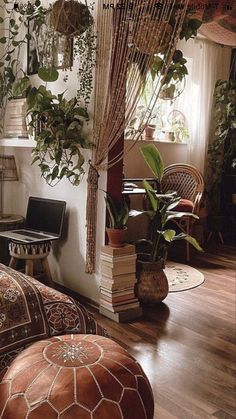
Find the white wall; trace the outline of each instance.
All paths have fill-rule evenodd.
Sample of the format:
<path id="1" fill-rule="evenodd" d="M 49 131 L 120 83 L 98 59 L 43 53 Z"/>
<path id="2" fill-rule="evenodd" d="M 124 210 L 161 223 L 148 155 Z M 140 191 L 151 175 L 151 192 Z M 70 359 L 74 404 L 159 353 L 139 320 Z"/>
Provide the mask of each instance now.
<path id="1" fill-rule="evenodd" d="M 4 150 L 5 154 L 15 154 L 19 174 L 19 182 L 6 182 L 4 185 L 5 196 L 4 201 L 4 212 L 26 215 L 27 200 L 29 196 L 36 196 L 40 197 L 65 200 L 67 204 L 66 219 L 65 227 L 66 232 L 61 240 L 53 244 L 53 250 L 49 260 L 50 266 L 54 281 L 58 282 L 65 286 L 86 296 L 95 301 L 99 301 L 99 257 L 100 247 L 104 244 L 105 226 L 105 208 L 104 193 L 99 191 L 98 214 L 97 249 L 97 264 L 96 273 L 91 275 L 85 273 L 86 239 L 86 231 L 85 227 L 86 219 L 86 208 L 87 186 L 86 175 L 79 186 L 75 187 L 65 180 L 61 181 L 56 187 L 49 187 L 41 177 L 39 168 L 36 164 L 31 166 L 31 148 L 10 148 Z M 75 62 L 72 71 L 68 71 L 68 80 L 66 84 L 63 80 L 65 73 L 60 70 L 60 76 L 58 81 L 54 83 L 48 83 L 47 88 L 58 94 L 66 90 L 66 96 L 69 98 L 76 95 L 76 91 L 78 87 L 77 71 L 79 62 Z M 106 173 L 100 173 L 99 184 L 99 188 L 105 190 L 106 188 Z M 88 161 L 91 156 L 91 151 L 87 150 L 82 150 L 87 162 L 85 168 L 86 174 L 88 173 Z M 35 85 L 44 84 L 37 76 L 31 76 L 32 81 Z M 92 141 L 92 124 L 86 126 L 87 135 Z M 91 122 L 93 118 L 93 98 L 92 97 L 89 111 Z M 23 66 L 26 70 L 26 49 L 22 58 Z M 0 146 L 0 152 L 4 151 Z"/>
<path id="2" fill-rule="evenodd" d="M 140 178 L 149 177 L 153 177 L 153 176 L 149 168 L 146 164 L 139 150 L 142 145 L 149 143 L 155 144 L 162 156 L 165 166 L 175 163 L 187 163 L 187 144 L 170 142 L 151 141 L 147 140 L 142 140 L 135 143 L 132 149 L 127 155 L 125 152 L 124 163 L 124 170 L 123 170 L 125 178 L 140 177 Z M 129 149 L 133 142 L 132 140 L 125 140 L 125 150 Z"/>
<path id="3" fill-rule="evenodd" d="M 38 166 L 36 165 L 31 166 L 31 150 L 27 148 L 7 148 L 4 153 L 11 154 L 15 154 L 19 175 L 19 182 L 4 182 L 4 211 L 9 213 L 25 215 L 29 196 L 35 196 L 54 199 L 61 199 L 67 202 L 65 229 L 62 239 L 53 244 L 53 250 L 49 260 L 54 281 L 61 283 L 63 285 L 88 297 L 95 301 L 99 300 L 99 263 L 97 263 L 97 273 L 90 275 L 85 273 L 86 237 L 86 233 L 85 224 L 87 187 L 86 174 L 79 187 L 72 186 L 68 181 L 64 180 L 54 187 L 49 186 L 42 180 Z M 99 252 L 100 248 L 104 243 L 105 219 L 105 213 L 103 193 L 99 191 L 98 214 L 97 251 L 97 262 L 99 262 Z M 99 181 L 99 188 L 106 189 L 106 173 L 101 173 Z M 90 151 L 86 151 L 86 161 L 90 156 Z"/>

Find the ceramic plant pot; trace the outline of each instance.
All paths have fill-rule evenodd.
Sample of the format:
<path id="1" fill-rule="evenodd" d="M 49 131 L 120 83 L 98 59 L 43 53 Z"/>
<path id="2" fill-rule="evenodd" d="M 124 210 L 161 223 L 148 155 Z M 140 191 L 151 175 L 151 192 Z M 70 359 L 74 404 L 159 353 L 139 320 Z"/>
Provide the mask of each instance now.
<path id="1" fill-rule="evenodd" d="M 127 231 L 127 227 L 122 228 L 124 229 L 120 229 L 106 228 L 106 230 L 108 237 L 109 240 L 108 245 L 114 248 L 117 248 L 124 247 L 125 243 L 126 235 Z"/>
<path id="2" fill-rule="evenodd" d="M 164 268 L 164 260 L 153 262 L 148 261 L 149 255 L 142 254 L 138 254 L 137 265 L 137 279 L 136 292 L 137 296 L 141 303 L 146 304 L 154 304 L 159 303 L 167 297 L 169 289 L 167 278 L 163 270 Z"/>
<path id="3" fill-rule="evenodd" d="M 156 127 L 155 125 L 147 125 L 145 128 L 145 138 L 148 140 L 152 140 L 154 137 L 154 135 Z"/>

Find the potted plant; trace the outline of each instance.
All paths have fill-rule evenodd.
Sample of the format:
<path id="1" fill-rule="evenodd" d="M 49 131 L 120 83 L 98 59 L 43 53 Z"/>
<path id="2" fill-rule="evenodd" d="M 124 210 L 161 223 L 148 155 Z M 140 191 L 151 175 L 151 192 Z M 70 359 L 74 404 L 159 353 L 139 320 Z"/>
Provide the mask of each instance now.
<path id="1" fill-rule="evenodd" d="M 236 129 L 236 109 L 235 102 L 236 82 L 233 80 L 228 81 L 218 80 L 215 87 L 214 97 L 215 99 L 214 107 L 215 127 L 214 139 L 208 148 L 208 166 L 207 181 L 208 203 L 209 209 L 208 226 L 210 231 L 221 232 L 224 228 L 226 222 L 225 211 L 224 194 L 226 174 L 228 178 L 233 173 L 235 161 L 236 149 L 235 141 Z"/>
<path id="2" fill-rule="evenodd" d="M 136 245 L 138 253 L 137 258 L 137 292 L 139 299 L 145 303 L 154 303 L 162 301 L 168 295 L 168 284 L 167 279 L 163 270 L 165 265 L 165 261 L 167 257 L 169 247 L 173 245 L 176 241 L 182 240 L 186 240 L 198 250 L 202 251 L 201 247 L 193 237 L 183 233 L 178 233 L 172 228 L 168 228 L 167 225 L 171 220 L 180 219 L 185 216 L 190 216 L 196 219 L 199 219 L 195 214 L 173 211 L 178 204 L 180 200 L 176 193 L 157 195 L 155 191 L 148 181 L 144 180 L 143 183 L 148 199 L 150 206 L 150 210 L 144 211 L 135 211 L 135 213 L 129 215 L 138 216 L 143 213 L 148 216 L 150 220 L 150 238 L 139 240 Z M 149 144 L 142 147 L 140 150 L 146 162 L 157 180 L 160 184 L 163 174 L 163 162 L 160 154 L 157 148 L 153 144 Z"/>
<path id="3" fill-rule="evenodd" d="M 83 123 L 88 117 L 87 111 L 83 107 L 79 106 L 77 98 L 73 98 L 69 100 L 64 98 L 64 93 L 54 95 L 42 85 L 37 88 L 31 88 L 27 95 L 28 114 L 31 119 L 29 123 L 30 133 L 35 135 L 36 143 L 36 147 L 32 150 L 33 159 L 32 163 L 37 162 L 41 170 L 42 176 L 49 185 L 53 186 L 63 178 L 67 178 L 73 185 L 77 186 L 80 182 L 81 178 L 84 173 L 83 165 L 85 160 L 80 148 L 89 148 L 94 147 L 92 143 L 86 140 L 82 134 Z"/>
<path id="4" fill-rule="evenodd" d="M 129 216 L 129 209 L 125 201 L 123 203 L 117 204 L 115 202 L 107 192 L 105 199 L 108 217 L 108 227 L 105 229 L 108 235 L 109 243 L 108 243 L 111 247 L 118 248 L 125 246 L 125 240 L 127 228 L 126 226 Z"/>

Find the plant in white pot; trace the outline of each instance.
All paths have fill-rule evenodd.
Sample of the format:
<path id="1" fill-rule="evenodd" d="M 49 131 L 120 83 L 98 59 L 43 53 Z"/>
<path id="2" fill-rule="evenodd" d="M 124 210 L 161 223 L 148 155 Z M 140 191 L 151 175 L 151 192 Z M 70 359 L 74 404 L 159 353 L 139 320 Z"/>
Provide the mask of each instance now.
<path id="1" fill-rule="evenodd" d="M 126 225 L 129 217 L 129 209 L 125 201 L 124 202 L 117 204 L 111 197 L 107 192 L 105 199 L 108 217 L 108 226 L 106 230 L 108 236 L 109 242 L 108 244 L 112 247 L 117 248 L 123 247 L 125 244 L 126 233 L 127 229 Z"/>
<path id="2" fill-rule="evenodd" d="M 144 211 L 135 211 L 131 216 L 138 216 L 142 214 L 148 215 L 150 222 L 150 235 L 149 239 L 141 239 L 136 244 L 136 248 L 138 253 L 137 258 L 137 294 L 139 299 L 145 303 L 154 303 L 162 301 L 168 295 L 168 282 L 165 274 L 163 270 L 164 269 L 169 247 L 179 240 L 186 240 L 198 250 L 202 252 L 202 249 L 196 240 L 191 236 L 183 233 L 177 233 L 173 228 L 169 229 L 167 225 L 171 220 L 180 219 L 185 216 L 189 216 L 198 219 L 197 215 L 189 213 L 174 211 L 180 200 L 176 193 L 157 194 L 148 181 L 144 180 L 143 183 L 150 206 L 150 210 Z M 149 144 L 142 147 L 140 150 L 145 160 L 158 182 L 161 183 L 164 168 L 161 156 L 157 148 L 153 144 Z"/>

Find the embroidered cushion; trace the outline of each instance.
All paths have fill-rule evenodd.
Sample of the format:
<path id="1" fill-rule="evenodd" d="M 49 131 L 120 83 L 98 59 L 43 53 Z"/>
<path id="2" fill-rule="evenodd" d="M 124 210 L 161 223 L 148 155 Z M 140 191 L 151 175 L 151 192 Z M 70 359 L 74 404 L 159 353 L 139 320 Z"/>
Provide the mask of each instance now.
<path id="1" fill-rule="evenodd" d="M 70 333 L 91 333 L 95 334 L 106 335 L 105 331 L 94 319 L 80 303 L 58 291 L 46 286 L 34 279 L 10 268 L 0 264 L 0 381 L 4 371 L 10 364 L 14 357 L 28 345 L 34 342 L 48 337 Z"/>

